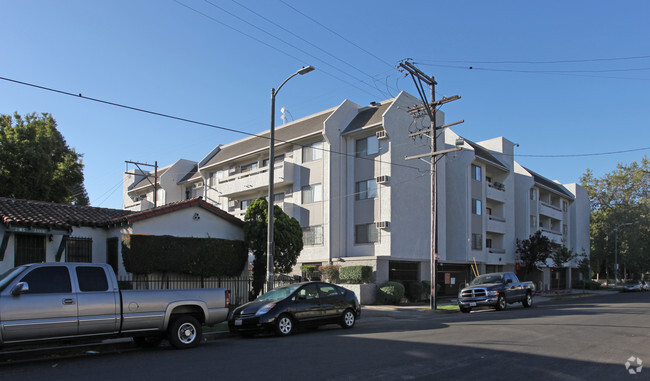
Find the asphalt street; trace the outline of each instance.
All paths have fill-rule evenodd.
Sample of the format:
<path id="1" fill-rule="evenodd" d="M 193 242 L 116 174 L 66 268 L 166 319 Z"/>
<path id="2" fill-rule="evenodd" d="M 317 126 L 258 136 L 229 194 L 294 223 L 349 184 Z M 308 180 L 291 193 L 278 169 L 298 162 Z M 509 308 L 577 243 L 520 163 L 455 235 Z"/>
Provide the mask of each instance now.
<path id="1" fill-rule="evenodd" d="M 416 308 L 398 309 L 366 308 L 354 329 L 344 330 L 334 325 L 323 327 L 315 331 L 307 330 L 286 338 L 268 336 L 245 339 L 223 335 L 207 341 L 196 349 L 179 351 L 166 346 L 148 350 L 136 349 L 129 343 L 91 349 L 83 348 L 7 361 L 6 356 L 0 367 L 0 378 L 10 380 L 185 380 L 203 378 L 213 379 L 316 380 L 389 380 L 473 379 L 501 380 L 509 378 L 532 380 L 617 380 L 650 379 L 650 369 L 645 369 L 638 361 L 650 361 L 650 293 L 612 294 L 580 298 L 565 298 L 536 304 L 527 310 L 516 304 L 501 312 L 489 310 L 473 312 L 469 314 L 434 312 Z"/>

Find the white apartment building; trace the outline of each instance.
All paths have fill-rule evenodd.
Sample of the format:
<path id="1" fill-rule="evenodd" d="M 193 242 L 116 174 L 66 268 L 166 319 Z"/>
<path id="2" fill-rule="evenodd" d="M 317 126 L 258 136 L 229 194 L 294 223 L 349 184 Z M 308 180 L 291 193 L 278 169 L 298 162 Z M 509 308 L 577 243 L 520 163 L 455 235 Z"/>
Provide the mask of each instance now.
<path id="1" fill-rule="evenodd" d="M 430 165 L 422 160 L 405 160 L 405 157 L 430 152 L 430 142 L 425 138 L 411 139 L 408 134 L 428 126 L 428 118 L 413 118 L 408 109 L 421 104 L 417 98 L 403 92 L 394 98 L 364 107 L 347 100 L 338 106 L 275 128 L 276 143 L 274 165 L 274 200 L 288 215 L 297 219 L 303 228 L 304 247 L 296 268 L 303 264 L 369 265 L 374 268 L 377 283 L 389 280 L 424 280 L 430 278 Z M 562 186 L 522 167 L 514 161 L 514 144 L 503 137 L 482 142 L 465 142 L 461 150 L 442 157 L 438 163 L 438 244 L 440 260 L 437 279 L 444 293 L 455 293 L 471 275 L 470 264 L 475 262 L 481 271 L 516 270 L 516 238 L 525 239 L 539 228 L 554 241 L 562 242 L 578 253 L 589 251 L 589 207 L 585 191 L 576 184 Z M 217 147 L 199 162 L 180 160 L 172 165 L 159 169 L 157 179 L 150 173 L 124 174 L 124 209 L 141 210 L 152 206 L 154 183 L 157 183 L 157 205 L 200 195 L 208 202 L 242 219 L 251 201 L 268 193 L 269 131 L 258 137 L 250 137 Z M 438 149 L 453 148 L 459 136 L 447 128 L 438 138 Z M 548 284 L 550 273 L 542 267 L 539 281 Z M 438 125 L 443 125 L 444 114 L 440 111 Z M 533 192 L 538 196 L 535 200 L 528 199 Z M 571 270 L 567 270 L 566 279 L 571 280 Z"/>

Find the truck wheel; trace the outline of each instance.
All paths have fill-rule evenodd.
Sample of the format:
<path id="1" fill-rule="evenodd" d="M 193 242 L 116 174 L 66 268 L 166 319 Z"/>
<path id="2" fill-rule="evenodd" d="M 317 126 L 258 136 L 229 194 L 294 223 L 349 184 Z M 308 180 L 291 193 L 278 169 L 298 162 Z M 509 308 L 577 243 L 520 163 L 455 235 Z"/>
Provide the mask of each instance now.
<path id="1" fill-rule="evenodd" d="M 133 340 L 136 346 L 142 348 L 154 348 L 159 346 L 162 341 L 163 337 L 162 335 L 155 335 L 153 336 L 139 336 L 133 337 Z"/>
<path id="2" fill-rule="evenodd" d="M 529 292 L 527 292 L 525 297 L 523 301 L 522 300 L 523 307 L 527 308 L 532 306 L 533 302 L 532 294 Z"/>
<path id="3" fill-rule="evenodd" d="M 496 307 L 496 310 L 499 311 L 505 310 L 507 306 L 507 303 L 504 295 L 502 294 L 498 296 Z"/>
<path id="4" fill-rule="evenodd" d="M 466 307 L 459 306 L 461 312 L 464 313 L 468 313 L 472 310 L 470 309 L 472 308 Z"/>
<path id="5" fill-rule="evenodd" d="M 174 320 L 172 324 L 169 326 L 168 333 L 170 343 L 177 349 L 184 349 L 196 347 L 201 342 L 202 336 L 202 327 L 197 319 L 190 315 L 182 315 Z"/>
<path id="6" fill-rule="evenodd" d="M 294 330 L 294 323 L 290 316 L 286 314 L 282 314 L 277 318 L 275 326 L 275 331 L 277 336 L 287 336 L 291 334 Z"/>

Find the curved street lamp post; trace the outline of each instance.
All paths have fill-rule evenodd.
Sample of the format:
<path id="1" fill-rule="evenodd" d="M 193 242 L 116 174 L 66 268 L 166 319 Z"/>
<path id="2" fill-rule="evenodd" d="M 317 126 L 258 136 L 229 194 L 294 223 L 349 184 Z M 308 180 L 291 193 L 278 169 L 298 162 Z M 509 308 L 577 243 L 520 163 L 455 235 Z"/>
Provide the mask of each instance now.
<path id="1" fill-rule="evenodd" d="M 271 113 L 270 136 L 269 167 L 269 189 L 267 202 L 268 208 L 267 257 L 267 292 L 273 288 L 274 284 L 273 253 L 274 255 L 274 170 L 275 118 L 275 97 L 280 90 L 289 80 L 297 75 L 304 75 L 314 70 L 314 66 L 307 66 L 300 69 L 285 79 L 277 89 L 272 88 L 271 93 Z"/>

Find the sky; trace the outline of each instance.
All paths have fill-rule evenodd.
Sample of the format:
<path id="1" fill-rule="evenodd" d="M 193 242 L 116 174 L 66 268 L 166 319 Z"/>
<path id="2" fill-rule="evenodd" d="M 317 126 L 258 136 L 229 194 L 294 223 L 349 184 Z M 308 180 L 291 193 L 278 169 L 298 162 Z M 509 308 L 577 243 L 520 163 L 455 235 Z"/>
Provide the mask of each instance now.
<path id="1" fill-rule="evenodd" d="M 22 1 L 0 0 L 2 23 L 0 31 L 0 114 L 52 113 L 68 145 L 83 155 L 85 183 L 92 206 L 122 209 L 122 176 L 128 160 L 165 166 L 181 159 L 199 161 L 214 148 L 269 129 L 271 90 L 303 66 L 312 65 L 317 70 L 289 81 L 276 96 L 276 125 L 282 125 L 280 109 L 284 107 L 287 122 L 340 105 L 346 98 L 362 106 L 397 96 L 401 90 L 418 95 L 412 81 L 394 67 L 406 58 L 437 81 L 437 96 L 461 95 L 461 99 L 442 106 L 447 121 L 466 120 L 452 130 L 474 142 L 503 136 L 517 144 L 515 160 L 539 174 L 562 183 L 577 183 L 588 168 L 599 178 L 616 169 L 617 164 L 638 161 L 650 152 L 650 2 L 640 1 L 399 1 L 198 0 Z M 207 124 L 201 125 L 95 101 L 88 98 Z"/>

